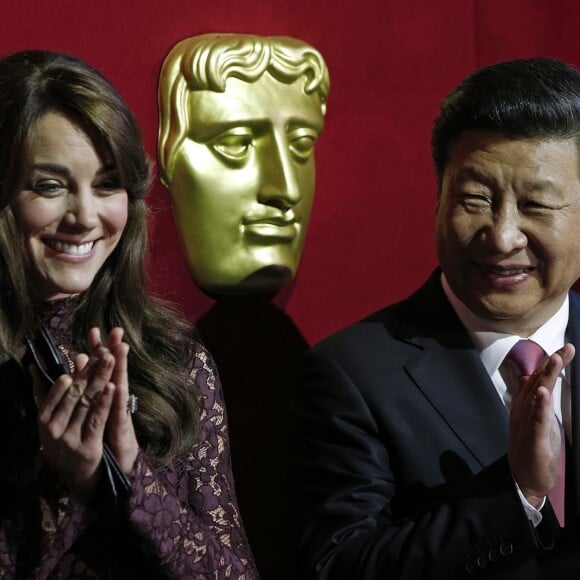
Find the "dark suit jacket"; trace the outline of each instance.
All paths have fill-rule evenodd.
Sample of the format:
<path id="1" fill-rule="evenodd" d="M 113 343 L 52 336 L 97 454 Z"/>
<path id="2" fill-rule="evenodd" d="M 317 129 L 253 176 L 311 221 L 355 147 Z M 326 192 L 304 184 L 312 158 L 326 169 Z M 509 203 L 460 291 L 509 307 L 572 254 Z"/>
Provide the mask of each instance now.
<path id="1" fill-rule="evenodd" d="M 549 502 L 544 506 L 542 523 L 535 529 L 526 517 L 507 464 L 508 415 L 469 337 L 446 298 L 440 285 L 440 271 L 436 271 L 422 288 L 406 300 L 385 309 L 323 341 L 306 354 L 298 387 L 293 459 L 291 471 L 291 512 L 297 539 L 297 560 L 302 567 L 299 577 L 335 580 L 448 580 L 474 576 L 516 579 L 544 578 L 571 578 L 569 568 L 579 566 L 560 555 L 565 543 Z M 568 339 L 573 343 L 580 332 L 580 301 L 572 293 Z M 576 492 L 578 462 L 571 462 L 566 473 Z M 574 439 L 579 441 L 579 401 L 574 398 Z M 580 384 L 577 364 L 572 367 L 572 385 Z"/>

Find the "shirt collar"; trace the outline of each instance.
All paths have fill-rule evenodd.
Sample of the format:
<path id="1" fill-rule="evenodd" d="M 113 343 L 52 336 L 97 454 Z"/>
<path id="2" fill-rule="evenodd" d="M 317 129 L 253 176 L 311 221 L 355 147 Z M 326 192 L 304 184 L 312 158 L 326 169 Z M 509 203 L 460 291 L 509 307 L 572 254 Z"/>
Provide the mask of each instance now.
<path id="1" fill-rule="evenodd" d="M 567 294 L 558 311 L 529 337 L 523 337 L 495 331 L 490 329 L 490 324 L 473 313 L 457 297 L 450 288 L 443 272 L 441 278 L 442 287 L 454 310 L 468 332 L 481 357 L 483 364 L 491 377 L 498 369 L 508 352 L 516 342 L 522 338 L 528 338 L 538 343 L 550 355 L 565 344 L 565 334 L 568 323 L 569 313 L 569 299 Z"/>

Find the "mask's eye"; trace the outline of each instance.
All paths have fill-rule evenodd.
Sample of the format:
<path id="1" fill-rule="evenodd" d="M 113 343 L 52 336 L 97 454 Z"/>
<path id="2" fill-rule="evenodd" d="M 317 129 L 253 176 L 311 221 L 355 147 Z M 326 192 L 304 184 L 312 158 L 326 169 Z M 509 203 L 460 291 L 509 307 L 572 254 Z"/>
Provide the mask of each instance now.
<path id="1" fill-rule="evenodd" d="M 300 128 L 290 132 L 288 136 L 290 150 L 297 161 L 305 161 L 310 158 L 314 150 L 315 143 L 318 138 L 318 132 L 309 128 Z"/>
<path id="2" fill-rule="evenodd" d="M 254 137 L 253 133 L 248 128 L 236 128 L 220 135 L 210 143 L 210 146 L 217 155 L 227 160 L 240 163 L 245 160 L 249 154 L 253 145 Z"/>

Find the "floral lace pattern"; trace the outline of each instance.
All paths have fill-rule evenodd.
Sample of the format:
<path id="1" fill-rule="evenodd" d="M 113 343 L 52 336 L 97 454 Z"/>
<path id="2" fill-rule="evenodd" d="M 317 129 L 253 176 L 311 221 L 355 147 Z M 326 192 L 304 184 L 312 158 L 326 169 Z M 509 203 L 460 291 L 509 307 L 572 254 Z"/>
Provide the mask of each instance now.
<path id="1" fill-rule="evenodd" d="M 133 471 L 130 475 L 132 493 L 125 511 L 111 514 L 81 503 L 67 493 L 42 467 L 29 491 L 23 493 L 27 503 L 3 507 L 0 523 L 0 579 L 133 579 L 209 579 L 256 580 L 258 576 L 237 507 L 230 460 L 226 414 L 221 386 L 211 356 L 201 345 L 196 345 L 196 354 L 191 366 L 190 379 L 202 401 L 201 426 L 197 444 L 187 453 L 178 456 L 162 468 L 153 468 L 144 452 L 140 451 Z M 65 299 L 51 315 L 49 327 L 59 346 L 68 351 L 71 302 Z M 5 413 L 0 408 L 0 421 Z"/>

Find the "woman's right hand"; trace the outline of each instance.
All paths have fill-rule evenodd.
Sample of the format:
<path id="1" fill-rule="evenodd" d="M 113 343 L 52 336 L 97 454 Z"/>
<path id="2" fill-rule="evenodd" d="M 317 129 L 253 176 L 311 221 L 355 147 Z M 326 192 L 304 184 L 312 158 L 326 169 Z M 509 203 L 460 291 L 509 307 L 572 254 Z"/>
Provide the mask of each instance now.
<path id="1" fill-rule="evenodd" d="M 103 451 L 103 440 L 105 428 L 113 400 L 115 387 L 112 380 L 116 359 L 106 347 L 100 346 L 92 350 L 90 358 L 85 354 L 79 354 L 75 359 L 75 372 L 60 376 L 46 393 L 46 386 L 34 368 L 33 371 L 35 397 L 39 402 L 38 423 L 42 454 L 45 460 L 69 486 L 71 491 L 83 499 L 89 499 L 97 487 L 100 475 L 100 467 Z"/>

